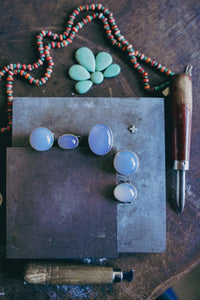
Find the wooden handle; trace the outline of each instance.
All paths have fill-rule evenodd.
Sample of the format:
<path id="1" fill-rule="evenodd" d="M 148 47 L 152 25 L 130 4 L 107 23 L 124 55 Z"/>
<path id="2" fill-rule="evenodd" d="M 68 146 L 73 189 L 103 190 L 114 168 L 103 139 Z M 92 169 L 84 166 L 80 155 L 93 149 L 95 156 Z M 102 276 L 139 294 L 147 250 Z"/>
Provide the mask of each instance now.
<path id="1" fill-rule="evenodd" d="M 25 274 L 24 278 L 27 282 L 35 284 L 60 284 L 58 285 L 71 284 L 75 285 L 78 284 L 84 285 L 91 284 L 104 284 L 113 282 L 113 269 L 110 267 L 100 266 L 78 265 L 70 265 L 66 263 L 51 263 L 45 262 L 39 263 L 28 263 L 25 269 Z"/>
<path id="2" fill-rule="evenodd" d="M 172 153 L 174 161 L 188 161 L 188 169 L 189 167 L 190 146 L 191 138 L 191 134 L 192 112 L 192 83 L 190 75 L 184 73 L 182 74 L 174 75 L 172 78 L 171 90 L 172 104 L 173 128 L 172 143 L 173 149 L 173 153 Z"/>

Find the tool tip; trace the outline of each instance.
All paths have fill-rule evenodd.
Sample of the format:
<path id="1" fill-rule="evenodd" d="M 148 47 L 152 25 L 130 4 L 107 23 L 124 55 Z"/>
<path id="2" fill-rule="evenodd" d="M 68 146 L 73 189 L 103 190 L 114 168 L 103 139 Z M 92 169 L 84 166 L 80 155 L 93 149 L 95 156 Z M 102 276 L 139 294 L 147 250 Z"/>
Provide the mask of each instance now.
<path id="1" fill-rule="evenodd" d="M 134 274 L 134 270 L 131 270 L 127 272 L 123 272 L 123 280 L 128 280 L 126 281 L 131 282 L 133 279 Z"/>
<path id="2" fill-rule="evenodd" d="M 192 72 L 193 66 L 190 64 L 188 64 L 185 69 L 185 73 L 189 75 L 190 76 L 192 76 Z"/>
<path id="3" fill-rule="evenodd" d="M 183 213 L 184 209 L 184 205 L 182 201 L 181 200 L 179 207 L 179 213 Z"/>
<path id="4" fill-rule="evenodd" d="M 183 170 L 177 170 L 177 190 L 176 201 L 178 209 L 179 212 L 182 213 L 184 209 L 185 201 L 185 171 Z"/>

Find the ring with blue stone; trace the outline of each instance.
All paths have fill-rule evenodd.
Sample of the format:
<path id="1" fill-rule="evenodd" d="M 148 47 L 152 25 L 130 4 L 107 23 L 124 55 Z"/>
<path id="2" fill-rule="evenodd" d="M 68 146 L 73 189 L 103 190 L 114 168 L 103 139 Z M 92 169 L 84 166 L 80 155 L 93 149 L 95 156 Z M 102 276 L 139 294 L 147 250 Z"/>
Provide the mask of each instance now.
<path id="1" fill-rule="evenodd" d="M 50 149 L 53 145 L 54 141 L 54 133 L 53 133 L 48 129 L 44 127 L 38 127 L 31 132 L 29 139 L 30 144 L 34 150 L 35 149 L 37 151 L 46 151 Z"/>
<path id="2" fill-rule="evenodd" d="M 57 142 L 59 147 L 62 149 L 68 150 L 77 148 L 79 144 L 79 137 L 75 135 L 71 134 L 65 134 L 61 136 L 60 135 Z"/>
<path id="3" fill-rule="evenodd" d="M 113 163 L 115 169 L 119 174 L 126 175 L 130 175 L 137 171 L 139 167 L 139 161 L 138 157 L 133 151 L 127 150 L 124 150 L 117 152 L 114 158 Z"/>
<path id="4" fill-rule="evenodd" d="M 115 186 L 113 193 L 115 198 L 119 201 L 123 203 L 129 203 L 136 199 L 137 195 L 137 190 L 134 185 L 133 185 L 129 183 L 121 183 Z"/>
<path id="5" fill-rule="evenodd" d="M 113 135 L 112 131 L 107 125 L 103 124 L 96 124 L 91 130 L 88 137 L 88 141 L 91 151 L 97 155 L 104 155 L 108 153 L 111 149 L 113 144 Z"/>

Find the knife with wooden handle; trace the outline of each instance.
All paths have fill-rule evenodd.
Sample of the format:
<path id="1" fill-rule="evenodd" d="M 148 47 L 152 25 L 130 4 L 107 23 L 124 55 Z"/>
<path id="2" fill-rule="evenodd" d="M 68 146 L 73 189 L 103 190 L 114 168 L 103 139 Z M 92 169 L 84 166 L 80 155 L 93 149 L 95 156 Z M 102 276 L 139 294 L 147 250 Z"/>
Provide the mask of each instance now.
<path id="1" fill-rule="evenodd" d="M 183 212 L 184 207 L 185 203 L 185 171 L 190 169 L 189 168 L 190 151 L 191 137 L 192 109 L 192 88 L 191 73 L 192 65 L 187 65 L 185 73 L 174 75 L 172 78 L 171 86 L 172 110 L 173 127 L 172 140 L 172 153 L 174 164 L 173 168 L 177 171 L 176 201 L 178 207 L 180 212 Z"/>

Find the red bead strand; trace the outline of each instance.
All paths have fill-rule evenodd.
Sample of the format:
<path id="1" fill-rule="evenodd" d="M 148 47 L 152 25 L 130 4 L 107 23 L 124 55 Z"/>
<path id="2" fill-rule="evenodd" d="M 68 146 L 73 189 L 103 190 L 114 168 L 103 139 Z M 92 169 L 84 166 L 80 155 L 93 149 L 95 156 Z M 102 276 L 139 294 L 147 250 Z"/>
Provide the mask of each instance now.
<path id="1" fill-rule="evenodd" d="M 112 44 L 114 46 L 126 53 L 134 69 L 140 74 L 144 87 L 145 91 L 153 92 L 163 88 L 168 85 L 168 82 L 156 87 L 150 87 L 148 74 L 140 64 L 139 60 L 155 68 L 166 75 L 175 75 L 170 70 L 148 57 L 134 50 L 132 45 L 121 35 L 112 13 L 105 7 L 101 4 L 92 4 L 90 5 L 80 6 L 74 9 L 67 22 L 67 25 L 63 34 L 53 33 L 52 31 L 42 30 L 36 37 L 39 56 L 38 60 L 32 64 L 27 64 L 29 65 L 19 63 L 15 64 L 11 64 L 4 66 L 2 70 L 0 70 L 0 80 L 7 74 L 7 83 L 6 85 L 7 101 L 8 125 L 4 127 L 0 128 L 1 133 L 11 130 L 12 126 L 12 115 L 13 93 L 13 84 L 14 76 L 21 76 L 31 84 L 35 84 L 37 86 L 45 84 L 49 79 L 53 71 L 54 62 L 50 53 L 51 49 L 66 47 L 73 42 L 73 40 L 80 29 L 97 18 L 103 22 L 103 27 L 108 38 Z M 32 71 L 37 69 L 45 63 L 46 61 L 47 66 L 43 76 L 40 78 L 34 78 L 31 74 Z M 91 11 L 92 15 L 88 15 L 76 24 L 74 23 L 77 16 L 84 11 Z M 43 41 L 46 37 L 52 40 L 48 45 L 44 45 Z"/>

